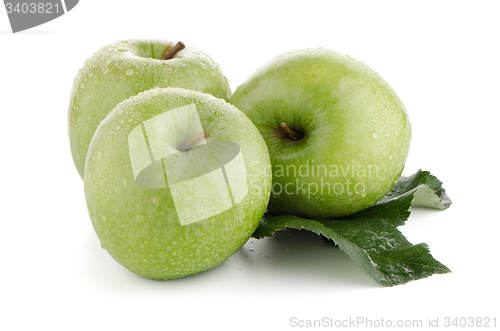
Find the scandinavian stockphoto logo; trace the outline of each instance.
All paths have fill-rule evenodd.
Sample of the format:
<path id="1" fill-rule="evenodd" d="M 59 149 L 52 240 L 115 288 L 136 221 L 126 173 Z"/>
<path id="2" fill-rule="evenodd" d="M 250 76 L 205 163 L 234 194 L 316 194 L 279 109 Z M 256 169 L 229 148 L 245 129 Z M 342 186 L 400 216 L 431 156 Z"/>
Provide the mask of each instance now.
<path id="1" fill-rule="evenodd" d="M 65 14 L 76 6 L 79 0 L 67 0 L 61 1 L 47 0 L 43 1 L 23 0 L 19 1 L 15 0 L 4 0 L 5 6 L 12 30 L 14 33 L 28 29 L 45 23 Z"/>
<path id="2" fill-rule="evenodd" d="M 243 157 L 240 147 L 237 143 L 225 141 L 207 141 L 195 104 L 185 106 L 170 110 L 143 122 L 132 130 L 128 136 L 129 154 L 135 180 L 138 185 L 148 188 L 169 188 L 173 198 L 180 224 L 185 225 L 203 220 L 221 213 L 231 208 L 244 199 L 248 192 L 246 171 Z"/>

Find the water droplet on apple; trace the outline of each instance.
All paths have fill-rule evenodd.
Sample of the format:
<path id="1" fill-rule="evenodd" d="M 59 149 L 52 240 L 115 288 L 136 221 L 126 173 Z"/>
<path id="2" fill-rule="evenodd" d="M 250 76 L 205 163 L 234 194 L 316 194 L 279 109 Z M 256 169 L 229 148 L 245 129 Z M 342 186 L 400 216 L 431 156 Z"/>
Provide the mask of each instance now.
<path id="1" fill-rule="evenodd" d="M 133 75 L 134 74 L 134 70 L 133 69 L 129 69 L 126 71 L 126 75 L 129 76 Z"/>
<path id="2" fill-rule="evenodd" d="M 121 52 L 127 52 L 128 50 L 124 48 L 119 48 L 118 51 Z"/>
<path id="3" fill-rule="evenodd" d="M 101 159 L 103 155 L 103 151 L 101 150 L 99 150 L 96 155 L 97 160 L 100 160 Z"/>
<path id="4" fill-rule="evenodd" d="M 135 217 L 135 221 L 138 222 L 142 223 L 142 221 L 143 223 L 145 219 L 145 215 L 143 214 L 137 214 Z"/>
<path id="5" fill-rule="evenodd" d="M 116 130 L 120 130 L 121 128 L 120 124 L 119 126 L 118 124 L 115 128 Z"/>
<path id="6" fill-rule="evenodd" d="M 372 135 L 373 138 L 376 139 L 378 138 L 378 134 L 375 132 L 373 132 Z"/>
<path id="7" fill-rule="evenodd" d="M 372 121 L 374 122 L 372 123 L 377 123 L 377 119 L 374 118 Z"/>
<path id="8" fill-rule="evenodd" d="M 395 137 L 399 136 L 399 131 L 394 131 L 394 133 L 393 133 Z"/>
<path id="9" fill-rule="evenodd" d="M 392 160 L 393 159 L 393 155 L 391 153 L 389 156 L 389 160 Z"/>
<path id="10" fill-rule="evenodd" d="M 157 207 L 159 206 L 160 202 L 161 201 L 157 198 L 159 197 L 153 197 L 153 199 L 151 200 L 153 204 Z"/>
<path id="11" fill-rule="evenodd" d="M 198 76 L 198 72 L 195 68 L 193 71 L 193 74 L 195 77 Z"/>

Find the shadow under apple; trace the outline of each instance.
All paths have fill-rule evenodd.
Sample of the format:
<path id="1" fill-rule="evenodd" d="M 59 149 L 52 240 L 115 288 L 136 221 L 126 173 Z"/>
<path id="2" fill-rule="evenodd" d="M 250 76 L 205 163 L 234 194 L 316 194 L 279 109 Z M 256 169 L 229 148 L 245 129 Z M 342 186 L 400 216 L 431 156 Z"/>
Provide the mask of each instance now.
<path id="1" fill-rule="evenodd" d="M 333 242 L 306 230 L 288 229 L 284 231 L 277 231 L 271 238 L 255 239 L 251 238 L 238 253 L 234 254 L 231 260 L 224 263 L 232 263 L 233 259 L 237 268 L 249 270 L 253 273 L 263 273 L 272 275 L 280 283 L 313 282 L 330 287 L 330 283 L 333 287 L 347 285 L 378 288 L 377 284 L 361 271 L 349 257 L 336 246 Z"/>

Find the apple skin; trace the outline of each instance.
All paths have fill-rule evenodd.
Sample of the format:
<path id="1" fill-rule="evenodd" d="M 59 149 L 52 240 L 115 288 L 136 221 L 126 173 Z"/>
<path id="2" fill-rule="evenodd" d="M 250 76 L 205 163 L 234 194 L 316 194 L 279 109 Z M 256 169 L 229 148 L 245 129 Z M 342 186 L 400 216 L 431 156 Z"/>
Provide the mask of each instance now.
<path id="1" fill-rule="evenodd" d="M 229 83 L 217 63 L 209 56 L 192 47 L 188 46 L 179 52 L 171 60 L 159 60 L 163 51 L 167 46 L 173 47 L 177 42 L 158 39 L 130 40 L 119 41 L 105 46 L 87 59 L 74 80 L 70 98 L 69 115 L 69 134 L 71 150 L 75 165 L 82 179 L 86 154 L 93 135 L 99 124 L 118 103 L 143 91 L 156 87 L 180 87 L 208 93 L 227 101 L 231 94 Z"/>
<path id="2" fill-rule="evenodd" d="M 118 104 L 100 125 L 94 136 L 88 151 L 85 168 L 84 183 L 86 201 L 92 223 L 102 245 L 114 259 L 134 273 L 152 279 L 170 279 L 197 273 L 218 265 L 242 247 L 256 229 L 268 204 L 272 180 L 270 160 L 266 145 L 259 132 L 248 118 L 232 105 L 211 95 L 195 91 L 177 88 L 156 88 L 141 93 Z M 207 219 L 181 226 L 177 214 L 179 210 L 171 192 L 172 188 L 148 188 L 137 184 L 134 174 L 128 138 L 133 130 L 150 119 L 172 111 L 180 107 L 195 104 L 205 133 L 209 133 L 206 142 L 231 142 L 240 145 L 247 177 L 248 194 L 233 207 Z M 190 211 L 199 210 L 202 203 L 216 204 L 218 196 L 209 189 L 199 188 L 183 197 L 190 203 Z M 189 157 L 194 148 L 183 152 Z M 179 132 L 185 129 L 180 125 Z M 151 144 L 152 139 L 150 134 L 148 138 Z"/>
<path id="3" fill-rule="evenodd" d="M 282 54 L 272 59 L 248 78 L 234 93 L 230 102 L 247 115 L 261 132 L 268 147 L 273 168 L 273 187 L 268 209 L 271 214 L 292 214 L 305 217 L 331 218 L 349 215 L 373 205 L 390 191 L 400 176 L 407 158 L 411 137 L 411 126 L 404 105 L 390 86 L 374 71 L 366 65 L 349 57 L 331 50 L 320 49 L 303 49 Z M 280 123 L 286 123 L 288 127 L 302 134 L 304 139 L 294 140 L 280 127 Z"/>

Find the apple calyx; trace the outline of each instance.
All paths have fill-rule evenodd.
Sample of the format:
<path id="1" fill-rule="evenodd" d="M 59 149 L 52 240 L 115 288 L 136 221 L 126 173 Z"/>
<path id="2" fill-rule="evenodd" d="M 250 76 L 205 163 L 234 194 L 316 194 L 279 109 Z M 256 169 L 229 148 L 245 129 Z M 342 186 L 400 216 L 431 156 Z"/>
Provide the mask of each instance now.
<path id="1" fill-rule="evenodd" d="M 303 138 L 303 134 L 299 132 L 297 132 L 293 130 L 285 123 L 280 123 L 280 125 L 281 127 L 290 138 L 295 141 Z"/>
<path id="2" fill-rule="evenodd" d="M 168 51 L 169 47 L 167 46 L 163 52 L 161 58 L 161 60 L 168 60 L 173 58 L 175 54 L 176 54 L 181 50 L 185 48 L 185 44 L 183 42 L 179 41 L 177 44 Z"/>
<path id="3" fill-rule="evenodd" d="M 186 151 L 190 149 L 196 145 L 199 142 L 210 136 L 210 134 L 205 134 L 200 132 L 194 136 L 185 144 L 180 148 L 178 149 L 181 151 Z"/>

